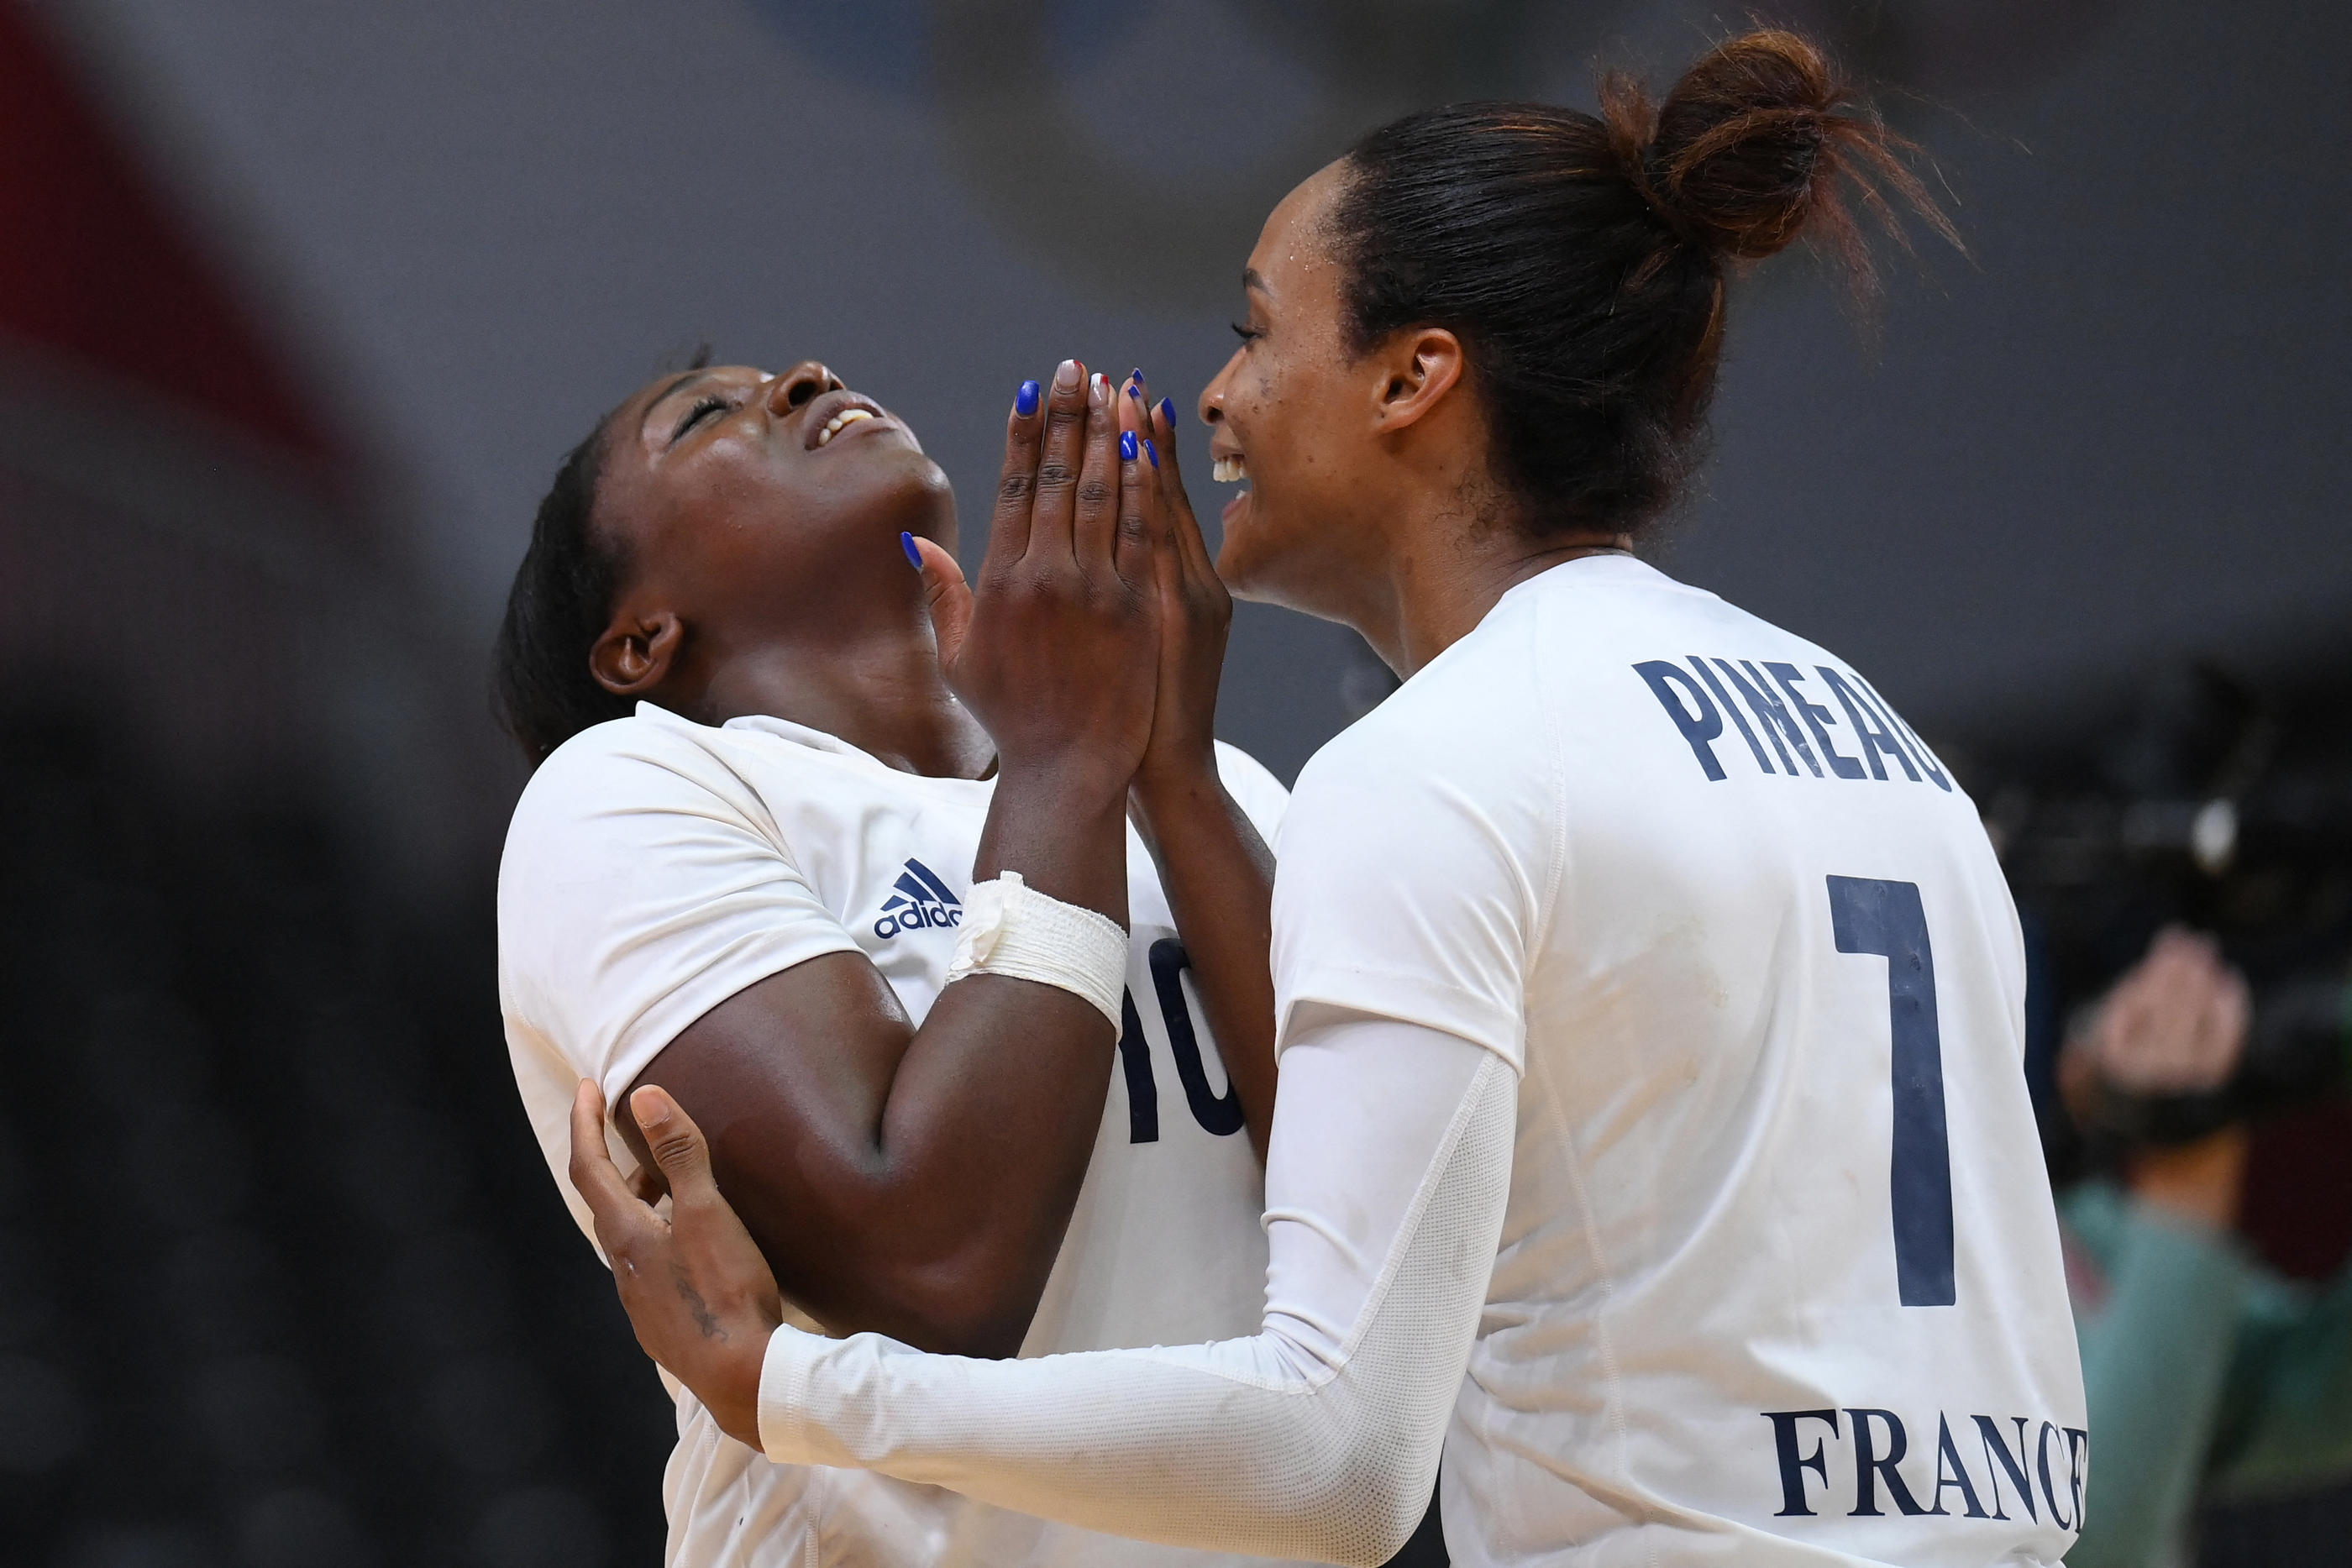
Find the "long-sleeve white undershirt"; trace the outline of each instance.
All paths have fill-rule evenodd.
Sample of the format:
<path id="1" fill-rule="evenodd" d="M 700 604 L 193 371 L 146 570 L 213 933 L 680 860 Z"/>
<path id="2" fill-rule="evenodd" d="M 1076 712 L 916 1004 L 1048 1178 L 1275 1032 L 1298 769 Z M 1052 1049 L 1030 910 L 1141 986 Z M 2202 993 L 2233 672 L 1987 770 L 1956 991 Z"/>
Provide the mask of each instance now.
<path id="1" fill-rule="evenodd" d="M 1303 1005 L 1290 1022 L 1266 1171 L 1267 1305 L 1259 1334 L 1216 1343 L 994 1361 L 929 1355 L 873 1333 L 835 1341 L 780 1328 L 768 1349 L 759 1401 L 761 1445 L 774 1461 L 867 1469 L 1040 1516 L 1131 1537 L 1188 1546 L 1342 1563 L 1380 1564 L 1396 1551 L 1423 1513 L 1494 1264 L 1509 1183 L 1517 1077 L 1499 1056 L 1451 1034 L 1395 1020 Z"/>

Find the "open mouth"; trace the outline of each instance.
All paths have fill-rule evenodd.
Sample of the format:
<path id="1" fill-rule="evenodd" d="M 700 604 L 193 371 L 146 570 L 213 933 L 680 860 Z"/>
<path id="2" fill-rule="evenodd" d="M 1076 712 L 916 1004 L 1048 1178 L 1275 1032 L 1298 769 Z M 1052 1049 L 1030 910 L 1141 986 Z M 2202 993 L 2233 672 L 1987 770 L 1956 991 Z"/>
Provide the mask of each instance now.
<path id="1" fill-rule="evenodd" d="M 1237 455 L 1213 457 L 1212 474 L 1213 481 L 1221 483 L 1241 483 L 1246 481 L 1247 476 L 1244 458 Z"/>
<path id="2" fill-rule="evenodd" d="M 856 423 L 874 419 L 876 415 L 869 410 L 859 407 L 846 407 L 838 412 L 825 423 L 817 435 L 815 445 L 821 449 L 844 430 Z"/>

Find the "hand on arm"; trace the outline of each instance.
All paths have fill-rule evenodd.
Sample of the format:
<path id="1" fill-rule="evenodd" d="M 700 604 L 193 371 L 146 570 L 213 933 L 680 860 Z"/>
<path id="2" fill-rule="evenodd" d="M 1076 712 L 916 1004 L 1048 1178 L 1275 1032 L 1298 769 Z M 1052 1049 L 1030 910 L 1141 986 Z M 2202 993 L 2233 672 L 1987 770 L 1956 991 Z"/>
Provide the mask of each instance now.
<path id="1" fill-rule="evenodd" d="M 1121 424 L 1146 444 L 1160 644 L 1151 732 L 1129 798 L 1132 818 L 1154 858 L 1252 1142 L 1262 1162 L 1266 1157 L 1276 1092 L 1274 993 L 1268 960 L 1273 857 L 1248 818 L 1221 782 L 1214 749 L 1215 710 L 1232 602 L 1213 567 L 1181 478 L 1172 402 L 1153 403 L 1139 373 L 1121 389 Z"/>
<path id="2" fill-rule="evenodd" d="M 835 1343 L 777 1327 L 773 1288 L 758 1252 L 709 1183 L 692 1122 L 661 1104 L 638 1105 L 678 1196 L 668 1223 L 630 1194 L 604 1155 L 593 1085 L 583 1085 L 574 1121 L 574 1169 L 642 1345 L 709 1406 L 726 1430 L 780 1461 L 864 1467 L 1087 1528 L 1198 1548 L 1366 1564 L 1387 1561 L 1422 1517 L 1481 1310 L 1508 1192 L 1516 1099 L 1511 1071 L 1486 1048 L 1420 1025 L 1310 1007 L 1297 1021 L 1283 1082 L 1287 1096 L 1267 1174 L 1270 1261 L 1267 1314 L 1258 1335 L 1213 1344 L 1092 1353 L 997 1363 L 921 1355 L 873 1335 Z"/>
<path id="3" fill-rule="evenodd" d="M 879 973 L 858 954 L 835 954 L 794 966 L 736 994 L 675 1036 L 634 1086 L 661 1086 L 709 1129 L 715 1175 L 791 1298 L 836 1330 L 879 1330 L 925 1347 L 1000 1356 L 1016 1350 L 1047 1277 L 1090 1155 L 1108 1080 L 1115 1030 L 1087 1001 L 1054 987 L 984 973 L 950 986 L 916 1030 Z M 1157 657 L 1144 490 L 1119 458 L 1114 390 L 1074 370 L 1036 409 L 1013 414 L 988 558 L 971 593 L 945 553 L 927 545 L 925 564 L 949 682 L 999 744 L 999 779 L 973 870 L 975 882 L 1016 870 L 1038 892 L 1126 923 L 1125 794 L 1149 738 Z"/>

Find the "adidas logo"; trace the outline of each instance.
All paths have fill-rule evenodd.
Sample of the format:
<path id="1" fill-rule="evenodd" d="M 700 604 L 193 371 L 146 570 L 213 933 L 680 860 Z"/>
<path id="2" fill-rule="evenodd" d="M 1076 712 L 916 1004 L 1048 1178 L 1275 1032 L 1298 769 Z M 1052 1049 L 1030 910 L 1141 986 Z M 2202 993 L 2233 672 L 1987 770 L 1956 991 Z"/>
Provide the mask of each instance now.
<path id="1" fill-rule="evenodd" d="M 963 912 L 959 900 L 937 874 L 917 860 L 909 858 L 894 884 L 897 891 L 885 902 L 873 929 L 877 937 L 887 939 L 902 932 L 928 928 L 951 928 L 959 925 Z"/>

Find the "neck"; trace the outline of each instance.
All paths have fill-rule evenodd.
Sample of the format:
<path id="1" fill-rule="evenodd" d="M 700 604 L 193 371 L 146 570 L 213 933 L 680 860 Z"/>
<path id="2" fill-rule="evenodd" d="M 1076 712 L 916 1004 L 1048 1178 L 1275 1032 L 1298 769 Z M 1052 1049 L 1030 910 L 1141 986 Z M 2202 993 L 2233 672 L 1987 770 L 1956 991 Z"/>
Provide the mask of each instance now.
<path id="1" fill-rule="evenodd" d="M 1379 655 L 1402 679 L 1412 675 L 1477 626 L 1508 590 L 1565 561 L 1630 549 L 1630 536 L 1587 530 L 1555 538 L 1531 538 L 1511 526 L 1481 522 L 1435 549 L 1406 548 L 1398 552 L 1381 583 L 1380 605 L 1353 622 Z"/>
<path id="2" fill-rule="evenodd" d="M 709 725 L 752 714 L 778 717 L 831 734 L 893 768 L 925 777 L 983 778 L 994 764 L 995 747 L 975 718 L 951 695 L 940 671 L 929 625 L 919 618 L 914 623 L 871 628 L 844 639 L 836 628 L 819 648 L 781 639 L 727 652 L 707 679 L 689 716 Z"/>

